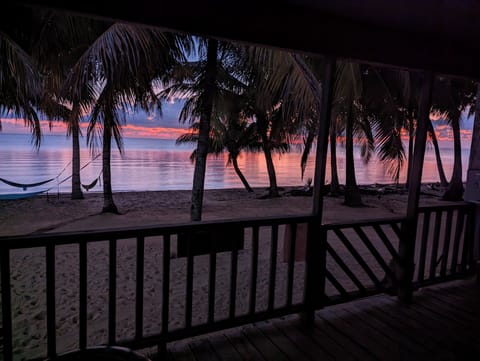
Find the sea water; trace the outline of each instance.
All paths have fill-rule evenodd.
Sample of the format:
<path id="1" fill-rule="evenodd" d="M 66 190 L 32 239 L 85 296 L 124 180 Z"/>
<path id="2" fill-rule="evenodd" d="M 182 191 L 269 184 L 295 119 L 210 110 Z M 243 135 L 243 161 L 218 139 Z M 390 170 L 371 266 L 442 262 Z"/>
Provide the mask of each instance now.
<path id="1" fill-rule="evenodd" d="M 113 143 L 111 157 L 112 187 L 114 192 L 125 191 L 185 190 L 191 189 L 194 169 L 190 156 L 195 146 L 194 144 L 177 145 L 174 140 L 160 139 L 124 138 L 123 153 L 119 152 Z M 39 182 L 53 178 L 48 184 L 28 189 L 26 191 L 49 190 L 53 192 L 67 193 L 71 191 L 71 182 L 68 178 L 71 174 L 71 139 L 61 135 L 44 135 L 39 150 L 33 148 L 30 135 L 0 133 L 0 177 L 17 183 L 27 184 Z M 313 178 L 314 168 L 314 153 L 310 157 L 302 180 L 300 167 L 301 150 L 295 149 L 288 154 L 273 154 L 278 186 L 302 186 L 308 178 Z M 228 153 L 208 157 L 205 184 L 205 189 L 239 188 L 243 187 L 233 168 L 228 162 Z M 268 187 L 269 182 L 263 153 L 251 153 L 243 152 L 238 159 L 239 166 L 252 187 Z M 384 165 L 374 156 L 367 164 L 361 158 L 359 149 L 355 149 L 356 178 L 359 184 L 389 183 L 393 182 Z M 82 137 L 81 142 L 81 180 L 83 184 L 89 184 L 101 176 L 102 162 L 101 156 L 96 157 L 102 148 L 90 149 Z M 433 148 L 427 145 L 422 182 L 435 182 L 439 180 Z M 441 155 L 447 178 L 450 178 L 453 165 L 453 141 L 441 141 Z M 341 184 L 345 178 L 345 155 L 343 146 L 337 148 L 338 172 Z M 465 141 L 462 145 L 463 178 L 465 179 L 469 153 L 469 142 Z M 0 194 L 20 193 L 25 191 L 0 182 Z M 97 184 L 90 192 L 102 192 L 101 182 Z M 328 156 L 326 182 L 330 182 L 329 161 Z M 406 169 L 401 172 L 400 181 L 405 181 Z"/>

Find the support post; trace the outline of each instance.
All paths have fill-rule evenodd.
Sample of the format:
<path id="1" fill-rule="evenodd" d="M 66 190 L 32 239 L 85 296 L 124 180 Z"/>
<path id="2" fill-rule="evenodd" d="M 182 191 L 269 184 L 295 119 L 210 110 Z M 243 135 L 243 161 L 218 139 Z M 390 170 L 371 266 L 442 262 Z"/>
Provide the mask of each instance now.
<path id="1" fill-rule="evenodd" d="M 473 240 L 472 238 L 473 246 L 473 257 L 475 264 L 477 276 L 477 282 L 480 286 L 480 82 L 477 86 L 476 100 L 473 126 L 467 177 L 466 187 L 464 196 L 464 200 L 473 203 L 475 206 L 475 211 L 473 215 Z"/>
<path id="2" fill-rule="evenodd" d="M 306 309 L 305 318 L 305 322 L 308 327 L 314 325 L 315 311 L 321 304 L 323 296 L 325 292 L 325 275 L 326 259 L 325 249 L 326 235 L 322 228 L 323 196 L 325 192 L 325 178 L 328 140 L 330 124 L 336 59 L 332 56 L 327 56 L 324 61 L 324 67 L 323 86 L 321 90 L 318 83 L 316 91 L 320 110 L 319 121 L 317 132 L 317 142 L 315 166 L 313 196 L 313 205 L 312 214 L 314 218 L 308 224 L 306 254 L 306 275 L 304 301 Z"/>
<path id="3" fill-rule="evenodd" d="M 434 76 L 431 71 L 426 71 L 424 75 L 419 103 L 419 108 L 414 148 L 413 163 L 410 181 L 408 187 L 408 198 L 406 218 L 402 224 L 399 248 L 400 266 L 397 271 L 398 287 L 398 297 L 399 301 L 406 304 L 411 303 L 412 299 L 413 288 L 412 284 L 414 272 L 414 262 L 416 231 L 418 219 L 418 208 L 421 186 L 422 174 L 426 144 L 427 129 L 430 113 Z"/>

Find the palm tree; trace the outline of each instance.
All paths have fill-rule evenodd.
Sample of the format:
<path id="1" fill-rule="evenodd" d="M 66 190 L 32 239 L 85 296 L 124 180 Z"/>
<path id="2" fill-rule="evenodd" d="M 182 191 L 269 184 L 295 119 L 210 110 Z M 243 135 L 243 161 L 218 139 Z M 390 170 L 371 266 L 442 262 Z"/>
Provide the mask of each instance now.
<path id="1" fill-rule="evenodd" d="M 203 197 L 207 155 L 209 151 L 211 124 L 215 117 L 222 114 L 221 106 L 232 93 L 241 93 L 244 86 L 241 73 L 243 69 L 242 62 L 239 56 L 238 48 L 234 44 L 213 39 L 197 38 L 199 60 L 186 63 L 180 71 L 176 72 L 177 77 L 174 82 L 162 92 L 162 97 L 168 99 L 177 96 L 187 97 L 179 117 L 180 121 L 193 123 L 198 120 L 198 139 L 195 154 L 195 164 L 192 191 L 192 196 L 190 216 L 192 221 L 200 221 L 202 216 Z"/>
<path id="2" fill-rule="evenodd" d="M 207 53 L 204 72 L 200 80 L 203 91 L 199 97 L 200 118 L 198 142 L 196 155 L 192 189 L 191 216 L 191 221 L 200 221 L 201 219 L 203 204 L 203 197 L 205 177 L 211 119 L 214 105 L 214 101 L 216 90 L 217 66 L 217 60 L 219 49 L 219 42 L 215 39 L 208 39 L 206 43 Z"/>
<path id="3" fill-rule="evenodd" d="M 305 71 L 295 58 L 294 54 L 255 47 L 240 47 L 233 44 L 220 42 L 218 45 L 216 75 L 214 84 L 211 88 L 213 95 L 212 111 L 209 115 L 211 125 L 214 113 L 222 114 L 221 105 L 225 100 L 225 94 L 235 94 L 242 95 L 247 99 L 244 111 L 245 117 L 251 118 L 254 123 L 259 137 L 263 137 L 262 143 L 269 173 L 270 187 L 270 195 L 278 195 L 278 191 L 271 151 L 284 151 L 289 148 L 286 136 L 290 137 L 293 133 L 292 121 L 289 126 L 280 126 L 279 120 L 288 119 L 296 119 L 299 126 L 303 117 L 302 111 L 312 108 L 312 103 L 315 98 L 312 86 L 320 87 L 316 78 L 313 83 L 306 80 Z M 206 103 L 202 99 L 208 98 L 204 87 L 208 84 L 205 70 L 209 61 L 203 60 L 187 64 L 187 69 L 176 83 L 163 92 L 163 97 L 168 98 L 178 95 L 188 98 L 180 115 L 180 120 L 193 122 L 198 118 L 202 119 L 202 104 Z M 201 196 L 203 190 L 194 185 L 194 191 L 192 195 L 191 220 L 199 220 L 201 216 Z M 201 49 L 204 53 L 207 48 L 205 41 L 200 41 Z M 207 125 L 203 127 L 206 134 Z M 320 97 L 316 93 L 317 101 Z M 204 142 L 203 147 L 208 149 Z M 197 161 L 196 165 L 203 164 Z M 269 76 L 265 77 L 268 72 Z"/>
<path id="4" fill-rule="evenodd" d="M 475 100 L 475 86 L 473 81 L 464 81 L 456 79 L 442 78 L 437 79 L 432 108 L 438 113 L 443 115 L 448 120 L 453 132 L 454 152 L 454 163 L 452 175 L 449 185 L 443 196 L 444 200 L 456 201 L 462 199 L 464 190 L 462 176 L 461 143 L 460 122 L 462 113 L 469 107 L 473 107 Z"/>
<path id="5" fill-rule="evenodd" d="M 38 35 L 35 37 L 34 56 L 43 74 L 43 87 L 48 99 L 56 100 L 58 107 L 56 114 L 52 109 L 50 113 L 64 121 L 67 126 L 67 135 L 72 137 L 72 158 L 71 162 L 72 176 L 72 186 L 71 199 L 83 199 L 83 194 L 81 188 L 80 165 L 80 121 L 83 113 L 90 111 L 89 107 L 94 101 L 95 93 L 89 84 L 85 84 L 85 89 L 80 93 L 82 98 L 74 98 L 70 89 L 70 85 L 66 82 L 69 71 L 77 66 L 77 62 L 81 60 L 82 55 L 95 40 L 106 28 L 110 24 L 76 16 L 70 16 L 50 11 L 40 11 L 37 16 Z"/>
<path id="6" fill-rule="evenodd" d="M 317 116 L 320 112 L 321 102 L 321 85 L 315 70 L 319 63 L 318 60 L 313 59 L 288 52 L 256 47 L 246 47 L 250 74 L 250 86 L 251 112 L 254 117 L 262 144 L 270 182 L 269 193 L 270 198 L 279 196 L 274 166 L 271 151 L 288 152 L 291 144 L 297 140 L 299 134 L 303 132 L 304 151 L 301 160 L 302 177 L 313 141 L 318 133 L 318 127 Z"/>
<path id="7" fill-rule="evenodd" d="M 121 126 L 126 120 L 126 111 L 133 107 L 140 107 L 147 110 L 161 105 L 154 88 L 157 84 L 152 80 L 165 81 L 166 76 L 183 54 L 184 45 L 188 46 L 188 39 L 179 38 L 173 34 L 153 28 L 128 24 L 117 23 L 110 26 L 90 45 L 77 62 L 67 78 L 66 83 L 73 99 L 85 99 L 84 94 L 86 90 L 97 94 L 92 103 L 87 105 L 91 108 L 90 123 L 87 135 L 87 141 L 91 147 L 95 147 L 95 135 L 101 132 L 103 141 L 102 172 L 104 188 L 104 203 L 102 212 L 119 212 L 113 200 L 111 184 L 110 162 L 111 142 L 113 137 L 120 151 L 122 151 Z"/>
<path id="8" fill-rule="evenodd" d="M 356 134 L 358 139 L 362 139 L 362 157 L 367 161 L 369 160 L 374 148 L 372 132 L 370 126 L 370 121 L 364 101 L 365 96 L 363 88 L 362 70 L 359 64 L 355 63 L 342 61 L 337 63 L 337 72 L 334 87 L 334 105 L 332 113 L 334 117 L 342 119 L 345 125 L 346 182 L 345 187 L 344 201 L 347 206 L 363 206 L 359 189 L 356 181 L 354 159 L 354 135 Z"/>

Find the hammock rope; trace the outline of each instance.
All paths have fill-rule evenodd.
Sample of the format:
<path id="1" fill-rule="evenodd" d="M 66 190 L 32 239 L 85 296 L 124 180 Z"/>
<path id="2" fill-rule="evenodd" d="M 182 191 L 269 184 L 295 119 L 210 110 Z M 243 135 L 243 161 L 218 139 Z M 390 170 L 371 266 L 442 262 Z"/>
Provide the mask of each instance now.
<path id="1" fill-rule="evenodd" d="M 95 156 L 88 162 L 80 168 L 80 171 L 87 167 L 90 164 L 98 158 L 101 154 L 102 153 L 99 153 Z M 65 178 L 57 184 L 59 185 L 72 178 L 72 175 L 69 176 Z"/>

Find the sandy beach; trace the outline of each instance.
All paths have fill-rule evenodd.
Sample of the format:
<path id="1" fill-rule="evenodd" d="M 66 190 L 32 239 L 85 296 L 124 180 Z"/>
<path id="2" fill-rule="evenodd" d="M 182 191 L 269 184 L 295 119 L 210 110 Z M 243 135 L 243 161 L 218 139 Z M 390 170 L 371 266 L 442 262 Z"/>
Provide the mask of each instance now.
<path id="1" fill-rule="evenodd" d="M 0 202 L 0 232 L 2 236 L 36 233 L 104 229 L 182 223 L 189 221 L 190 191 L 165 191 L 161 192 L 119 193 L 113 195 L 121 215 L 101 214 L 102 194 L 87 194 L 84 200 L 71 201 L 67 194 L 44 196 L 22 200 Z M 41 249 L 17 250 L 11 252 L 11 273 L 14 334 L 14 352 L 18 360 L 41 356 L 45 352 L 46 342 L 45 271 L 45 250 Z M 248 193 L 241 189 L 221 190 L 206 190 L 204 204 L 204 220 L 227 219 L 289 215 L 306 215 L 312 210 L 312 196 L 293 196 L 290 188 L 284 188 L 280 198 L 262 199 L 265 189 L 256 189 L 254 193 Z M 78 268 L 78 245 L 56 246 L 56 308 L 58 353 L 78 348 Z M 108 287 L 108 245 L 105 241 L 88 245 L 88 341 L 90 345 L 101 344 L 107 341 Z M 136 243 L 134 239 L 118 240 L 117 259 L 117 336 L 119 340 L 133 337 L 135 321 Z M 396 217 L 405 214 L 407 193 L 401 192 L 395 194 L 363 195 L 366 207 L 352 208 L 344 206 L 342 198 L 324 197 L 324 222 L 334 222 Z M 160 312 L 163 280 L 162 267 L 163 241 L 160 237 L 152 237 L 145 240 L 144 335 L 156 334 L 161 328 Z M 186 258 L 173 256 L 171 260 L 169 328 L 173 329 L 183 327 L 185 314 Z M 206 322 L 207 309 L 209 260 L 207 255 L 194 257 L 193 325 Z M 231 268 L 229 252 L 218 253 L 216 275 L 215 319 L 227 318 Z M 251 267 L 251 237 L 246 233 L 244 248 L 239 252 L 236 315 L 246 314 L 248 306 L 249 290 Z M 270 258 L 270 229 L 261 229 L 257 294 L 257 310 L 267 309 Z M 279 228 L 279 241 L 277 253 L 276 306 L 285 303 L 287 264 L 284 260 L 284 226 Z M 300 258 L 294 268 L 294 302 L 301 302 L 304 282 L 305 262 Z M 436 197 L 422 195 L 421 204 L 444 203 Z M 374 264 L 373 269 L 381 277 L 382 271 L 380 266 Z M 359 280 L 369 282 L 368 276 L 358 273 Z M 338 271 L 334 262 L 330 260 L 333 274 Z M 334 287 L 327 283 L 327 292 L 334 293 Z M 345 282 L 346 289 L 354 288 L 353 284 Z"/>
<path id="2" fill-rule="evenodd" d="M 190 190 L 142 192 L 123 192 L 114 194 L 114 198 L 121 215 L 101 214 L 103 201 L 101 193 L 85 193 L 85 200 L 71 200 L 69 194 L 59 194 L 53 193 L 26 199 L 4 201 L 0 201 L 0 236 L 50 232 L 61 232 L 169 224 L 189 222 Z M 285 187 L 281 192 L 281 198 L 262 199 L 266 189 L 255 189 L 255 193 L 249 193 L 242 189 L 206 190 L 204 199 L 203 220 L 236 219 L 258 217 L 308 214 L 312 208 L 312 197 L 291 195 L 293 187 Z M 343 206 L 343 197 L 324 197 L 324 222 L 363 219 L 385 218 L 405 214 L 407 194 L 403 189 L 396 194 L 362 195 L 366 208 L 354 208 Z M 423 205 L 439 201 L 437 197 L 424 195 L 420 198 Z"/>

